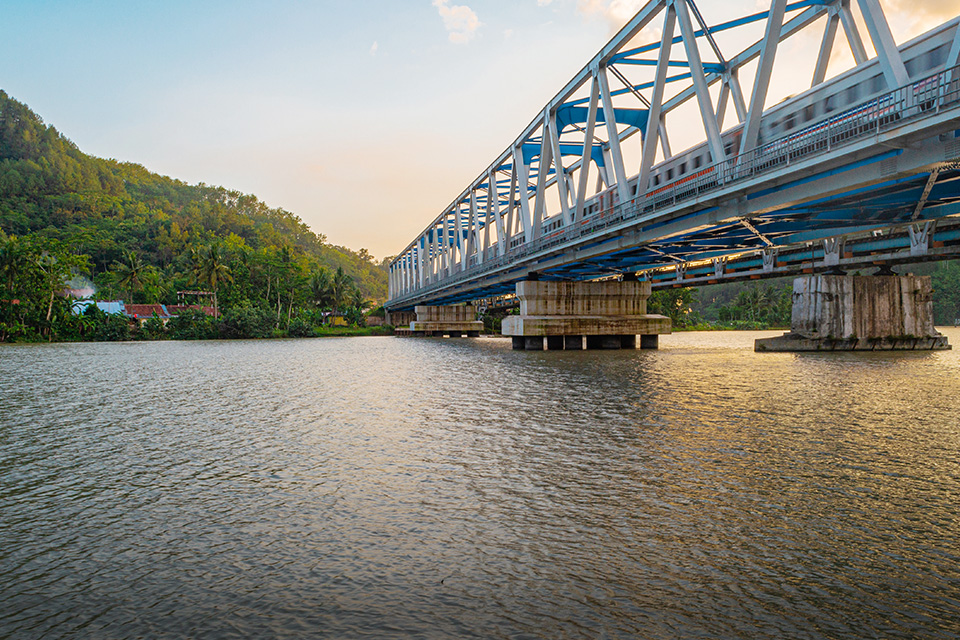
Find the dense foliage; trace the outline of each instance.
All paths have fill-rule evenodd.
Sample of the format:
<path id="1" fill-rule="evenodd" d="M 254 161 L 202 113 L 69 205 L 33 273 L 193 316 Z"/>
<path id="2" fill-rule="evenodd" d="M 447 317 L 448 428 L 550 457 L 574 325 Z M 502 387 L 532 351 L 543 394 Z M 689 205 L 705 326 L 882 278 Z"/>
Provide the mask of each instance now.
<path id="1" fill-rule="evenodd" d="M 239 335 L 286 333 L 298 317 L 296 332 L 305 333 L 305 325 L 315 326 L 330 313 L 363 320 L 356 310 L 386 297 L 386 260 L 378 264 L 364 248 L 357 252 L 325 243 L 325 236 L 314 233 L 293 213 L 269 207 L 254 196 L 202 184 L 191 185 L 149 172 L 143 166 L 88 156 L 28 108 L 0 91 L 0 272 L 4 289 L 0 293 L 0 341 L 13 337 L 90 338 L 93 330 L 69 329 L 69 302 L 57 295 L 65 280 L 80 275 L 91 279 L 98 299 L 123 299 L 129 303 L 177 303 L 177 290 L 202 289 L 213 292 L 227 333 Z M 174 331 L 199 337 L 213 334 L 205 329 L 180 327 Z"/>

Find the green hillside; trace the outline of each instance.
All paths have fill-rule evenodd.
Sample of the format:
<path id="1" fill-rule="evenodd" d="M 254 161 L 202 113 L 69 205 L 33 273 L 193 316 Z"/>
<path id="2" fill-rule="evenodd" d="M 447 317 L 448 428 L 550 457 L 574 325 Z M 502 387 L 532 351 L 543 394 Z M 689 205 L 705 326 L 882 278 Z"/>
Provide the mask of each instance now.
<path id="1" fill-rule="evenodd" d="M 282 310 L 282 316 L 291 319 L 300 311 L 347 307 L 340 297 L 383 301 L 386 296 L 386 260 L 377 264 L 363 248 L 359 252 L 326 243 L 326 237 L 311 230 L 293 213 L 266 205 L 254 196 L 204 184 L 192 185 L 151 172 L 142 166 L 89 156 L 26 106 L 0 91 L 0 259 L 0 274 L 4 274 L 7 290 L 0 292 L 0 299 L 29 299 L 23 262 L 15 269 L 14 255 L 63 256 L 58 263 L 71 263 L 71 275 L 81 274 L 94 280 L 98 299 L 122 298 L 134 303 L 176 303 L 176 290 L 211 286 L 209 271 L 200 263 L 214 254 L 225 269 L 218 287 L 221 310 L 237 307 Z M 343 292 L 335 292 L 335 304 L 323 290 L 340 269 Z"/>

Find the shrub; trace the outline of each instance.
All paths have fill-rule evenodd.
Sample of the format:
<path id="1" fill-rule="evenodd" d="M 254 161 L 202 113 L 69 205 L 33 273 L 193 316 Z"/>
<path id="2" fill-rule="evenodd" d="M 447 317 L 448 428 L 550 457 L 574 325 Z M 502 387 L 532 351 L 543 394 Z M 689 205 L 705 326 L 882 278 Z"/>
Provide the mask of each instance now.
<path id="1" fill-rule="evenodd" d="M 287 332 L 290 337 L 299 338 L 312 337 L 316 336 L 313 324 L 307 319 L 299 316 L 292 319 L 288 327 Z"/>
<path id="2" fill-rule="evenodd" d="M 167 329 L 171 338 L 179 340 L 192 340 L 213 339 L 219 337 L 218 327 L 213 318 L 198 310 L 191 309 L 184 312 L 169 321 Z"/>
<path id="3" fill-rule="evenodd" d="M 231 308 L 223 315 L 221 329 L 224 337 L 235 338 L 259 338 L 272 337 L 275 323 L 275 316 L 269 311 L 256 306 L 245 300 L 241 304 Z"/>
<path id="4" fill-rule="evenodd" d="M 145 321 L 140 327 L 138 337 L 147 340 L 156 340 L 166 338 L 166 328 L 163 321 L 154 313 L 151 318 Z"/>

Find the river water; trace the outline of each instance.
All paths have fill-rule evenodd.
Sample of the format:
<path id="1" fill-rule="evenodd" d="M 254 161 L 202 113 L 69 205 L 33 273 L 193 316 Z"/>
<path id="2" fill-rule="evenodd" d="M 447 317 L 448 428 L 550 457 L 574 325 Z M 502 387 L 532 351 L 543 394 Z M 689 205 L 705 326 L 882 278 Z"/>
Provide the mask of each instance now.
<path id="1" fill-rule="evenodd" d="M 387 338 L 0 346 L 0 637 L 7 638 L 927 638 L 960 638 L 960 352 L 884 354 L 754 354 L 751 341 L 764 333 L 683 333 L 663 338 L 659 352 L 512 352 L 509 341 Z M 952 343 L 960 349 L 960 330 L 946 329 Z"/>

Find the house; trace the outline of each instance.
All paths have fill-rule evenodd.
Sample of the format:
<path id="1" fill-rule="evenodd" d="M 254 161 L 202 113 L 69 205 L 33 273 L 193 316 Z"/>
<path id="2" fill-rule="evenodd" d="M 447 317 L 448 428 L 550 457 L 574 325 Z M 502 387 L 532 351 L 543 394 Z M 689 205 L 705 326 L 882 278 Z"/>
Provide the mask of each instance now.
<path id="1" fill-rule="evenodd" d="M 106 314 L 125 314 L 125 305 L 122 300 L 110 301 L 95 301 L 88 298 L 74 301 L 72 305 L 72 312 L 77 315 L 83 314 L 91 305 L 94 305 Z"/>
<path id="2" fill-rule="evenodd" d="M 165 305 L 161 304 L 125 304 L 124 315 L 142 325 L 142 324 L 156 315 L 165 325 L 172 316 L 168 311 Z"/>

